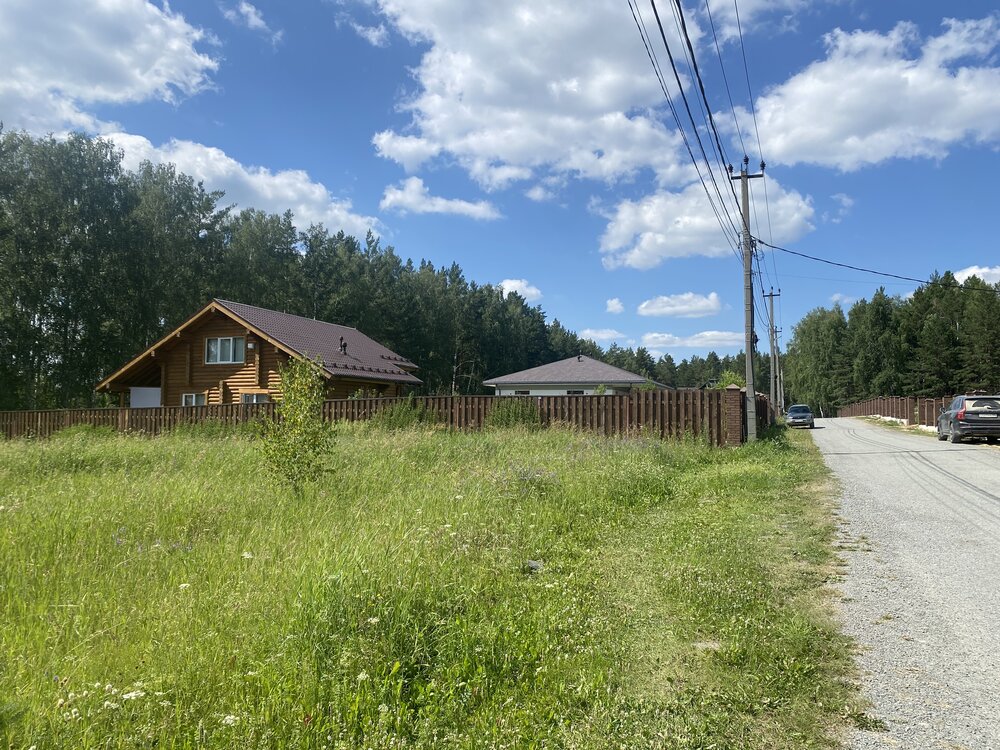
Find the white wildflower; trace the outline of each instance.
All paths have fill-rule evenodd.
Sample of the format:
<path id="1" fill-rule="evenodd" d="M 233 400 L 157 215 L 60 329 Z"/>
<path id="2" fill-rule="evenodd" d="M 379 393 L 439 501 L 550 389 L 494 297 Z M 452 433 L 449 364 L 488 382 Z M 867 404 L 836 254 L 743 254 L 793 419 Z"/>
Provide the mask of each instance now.
<path id="1" fill-rule="evenodd" d="M 245 559 L 251 559 L 253 558 L 253 554 L 249 551 L 245 551 L 241 556 Z"/>
<path id="2" fill-rule="evenodd" d="M 103 708 L 111 710 L 119 709 L 119 704 L 108 701 L 104 701 Z"/>
<path id="3" fill-rule="evenodd" d="M 369 678 L 369 674 L 365 671 L 363 671 L 358 674 L 357 679 L 358 683 L 363 682 L 368 680 Z"/>
<path id="4" fill-rule="evenodd" d="M 221 721 L 222 724 L 226 726 L 232 726 L 236 724 L 238 720 L 238 717 L 234 715 L 226 715 Z"/>
<path id="5" fill-rule="evenodd" d="M 173 704 L 168 700 L 163 700 L 158 704 L 164 707 L 169 707 Z"/>
<path id="6" fill-rule="evenodd" d="M 190 583 L 181 583 L 178 588 L 181 590 L 184 590 L 190 587 Z"/>
<path id="7" fill-rule="evenodd" d="M 377 617 L 370 617 L 366 622 L 370 625 L 376 625 L 379 623 L 380 619 Z"/>
<path id="8" fill-rule="evenodd" d="M 57 702 L 57 709 L 62 707 L 65 703 L 66 702 L 64 699 L 60 698 Z"/>
<path id="9" fill-rule="evenodd" d="M 145 696 L 145 692 L 141 690 L 136 690 L 126 693 L 121 696 L 123 701 L 126 700 L 132 700 L 141 698 Z"/>

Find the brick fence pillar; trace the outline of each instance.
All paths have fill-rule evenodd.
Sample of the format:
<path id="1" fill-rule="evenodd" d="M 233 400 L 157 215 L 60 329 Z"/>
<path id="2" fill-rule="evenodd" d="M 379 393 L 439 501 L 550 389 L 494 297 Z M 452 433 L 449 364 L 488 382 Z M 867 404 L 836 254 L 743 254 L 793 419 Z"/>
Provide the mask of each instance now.
<path id="1" fill-rule="evenodd" d="M 723 436 L 722 445 L 727 446 L 737 446 L 743 444 L 743 430 L 744 420 L 743 415 L 745 400 L 742 395 L 742 391 L 738 385 L 729 385 L 723 393 Z"/>

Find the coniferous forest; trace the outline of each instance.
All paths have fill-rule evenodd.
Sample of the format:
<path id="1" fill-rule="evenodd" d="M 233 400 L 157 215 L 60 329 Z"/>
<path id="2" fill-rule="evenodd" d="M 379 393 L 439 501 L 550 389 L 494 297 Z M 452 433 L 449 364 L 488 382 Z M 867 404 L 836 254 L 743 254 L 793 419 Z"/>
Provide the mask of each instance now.
<path id="1" fill-rule="evenodd" d="M 426 393 L 483 393 L 482 379 L 584 353 L 669 385 L 703 385 L 727 368 L 741 369 L 742 358 L 710 356 L 677 363 L 668 355 L 656 361 L 646 349 L 611 346 L 607 351 L 575 334 L 514 293 L 507 295 L 497 286 L 469 281 L 456 263 L 446 267 L 408 260 L 371 234 L 362 240 L 319 224 L 297 229 L 290 211 L 280 216 L 251 208 L 237 209 L 170 165 L 143 164 L 135 171 L 124 169 L 121 153 L 109 141 L 80 135 L 36 138 L 17 131 L 0 133 L 0 383 L 0 409 L 51 408 L 100 403 L 92 388 L 104 377 L 216 297 L 353 326 L 418 363 Z"/>
<path id="2" fill-rule="evenodd" d="M 976 390 L 1000 392 L 1000 283 L 991 285 L 973 275 L 960 284 L 950 271 L 934 277 L 907 298 L 887 295 L 881 288 L 868 300 L 855 301 L 846 315 L 840 305 L 812 310 L 795 327 L 785 361 L 786 388 L 792 401 L 805 402 L 828 416 L 840 405 L 882 395 L 897 395 L 938 397 Z"/>

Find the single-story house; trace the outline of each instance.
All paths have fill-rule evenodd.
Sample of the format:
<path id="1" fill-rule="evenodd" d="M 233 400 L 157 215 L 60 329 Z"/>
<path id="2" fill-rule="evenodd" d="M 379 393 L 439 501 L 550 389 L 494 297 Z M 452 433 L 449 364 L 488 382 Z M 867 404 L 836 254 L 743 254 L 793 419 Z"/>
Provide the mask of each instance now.
<path id="1" fill-rule="evenodd" d="M 573 395 L 590 395 L 600 392 L 607 394 L 623 394 L 650 383 L 649 379 L 584 355 L 577 356 L 484 381 L 484 385 L 493 387 L 497 396 L 519 395 L 532 396 Z M 653 382 L 655 388 L 667 388 L 668 386 Z"/>
<path id="2" fill-rule="evenodd" d="M 97 392 L 119 393 L 121 405 L 140 406 L 188 406 L 214 404 L 266 402 L 280 396 L 279 367 L 291 358 L 318 360 L 326 383 L 326 398 L 344 398 L 360 390 L 387 396 L 402 395 L 406 388 L 423 382 L 411 373 L 419 367 L 353 328 L 216 298 L 189 319 L 98 384 Z"/>

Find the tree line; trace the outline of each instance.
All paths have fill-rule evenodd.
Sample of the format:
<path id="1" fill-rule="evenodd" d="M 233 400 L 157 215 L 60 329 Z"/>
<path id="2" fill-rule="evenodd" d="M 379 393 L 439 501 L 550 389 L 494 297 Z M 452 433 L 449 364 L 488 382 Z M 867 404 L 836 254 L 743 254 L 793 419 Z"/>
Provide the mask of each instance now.
<path id="1" fill-rule="evenodd" d="M 814 309 L 795 326 L 785 362 L 786 384 L 791 398 L 831 415 L 838 406 L 876 396 L 897 395 L 937 397 L 977 390 L 1000 392 L 1000 283 L 992 285 L 973 275 L 960 284 L 951 272 L 937 275 L 907 298 L 888 295 L 882 287 L 869 299 L 856 301 L 846 314 L 841 306 Z"/>
<path id="2" fill-rule="evenodd" d="M 500 287 L 467 280 L 458 264 L 441 266 L 405 259 L 370 233 L 362 240 L 316 223 L 297 231 L 291 212 L 276 215 L 252 208 L 236 209 L 170 164 L 143 163 L 134 171 L 123 168 L 122 153 L 109 141 L 75 133 L 64 139 L 0 131 L 0 379 L 0 409 L 86 406 L 101 402 L 92 389 L 101 379 L 216 297 L 352 326 L 419 364 L 426 393 L 482 393 L 484 379 L 580 354 L 590 355 L 671 386 L 701 386 L 728 368 L 741 371 L 743 358 L 693 357 L 678 364 L 668 355 L 655 360 L 645 348 L 602 347 L 575 334 L 515 293 L 505 294 Z"/>

